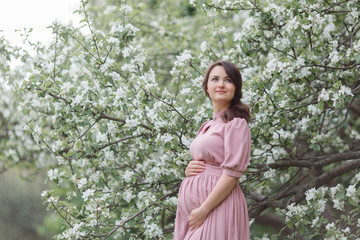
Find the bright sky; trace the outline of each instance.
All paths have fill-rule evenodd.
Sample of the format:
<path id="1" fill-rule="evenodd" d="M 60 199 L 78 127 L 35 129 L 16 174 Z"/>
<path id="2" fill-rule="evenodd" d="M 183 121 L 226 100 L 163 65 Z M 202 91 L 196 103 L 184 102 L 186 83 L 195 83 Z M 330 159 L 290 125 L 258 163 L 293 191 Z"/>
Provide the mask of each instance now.
<path id="1" fill-rule="evenodd" d="M 39 41 L 47 44 L 52 38 L 51 29 L 47 29 L 47 26 L 51 25 L 54 20 L 64 23 L 68 23 L 71 21 L 76 27 L 81 17 L 77 14 L 73 14 L 73 12 L 80 7 L 80 0 L 0 0 L 1 7 L 0 8 L 0 30 L 4 30 L 0 34 L 5 36 L 11 43 L 22 46 L 22 40 L 19 33 L 14 32 L 15 29 L 32 28 L 34 29 L 29 38 L 31 41 Z"/>

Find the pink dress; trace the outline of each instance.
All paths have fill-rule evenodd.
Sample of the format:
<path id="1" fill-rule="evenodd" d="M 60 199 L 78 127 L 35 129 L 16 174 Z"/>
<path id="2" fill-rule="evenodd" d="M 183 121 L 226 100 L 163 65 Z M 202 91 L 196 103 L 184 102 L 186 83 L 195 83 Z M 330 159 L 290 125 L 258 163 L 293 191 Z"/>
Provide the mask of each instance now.
<path id="1" fill-rule="evenodd" d="M 190 146 L 190 153 L 193 160 L 200 160 L 205 161 L 206 170 L 195 176 L 185 178 L 180 186 L 178 200 L 174 234 L 174 240 L 250 240 L 248 212 L 245 198 L 238 184 L 234 188 L 227 198 L 212 210 L 200 227 L 190 231 L 187 218 L 192 210 L 199 207 L 203 203 L 214 187 L 222 174 L 240 178 L 248 165 L 250 153 L 250 132 L 246 120 L 239 118 L 235 118 L 227 123 L 224 123 L 220 117 L 221 111 L 215 115 L 213 120 L 208 121 L 203 124 L 199 130 L 197 136 Z"/>

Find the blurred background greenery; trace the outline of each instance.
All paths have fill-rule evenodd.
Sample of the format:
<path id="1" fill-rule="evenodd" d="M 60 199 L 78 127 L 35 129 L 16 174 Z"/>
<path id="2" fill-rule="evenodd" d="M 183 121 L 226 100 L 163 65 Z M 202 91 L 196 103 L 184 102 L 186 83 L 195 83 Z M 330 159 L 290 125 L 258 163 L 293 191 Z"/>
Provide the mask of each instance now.
<path id="1" fill-rule="evenodd" d="M 45 207 L 41 198 L 41 192 L 47 188 L 45 182 L 46 174 L 41 172 L 24 177 L 24 173 L 21 173 L 20 170 L 13 170 L 0 174 L 0 240 L 44 240 L 53 239 L 52 237 L 60 231 L 61 221 L 55 213 L 51 212 L 47 212 Z"/>

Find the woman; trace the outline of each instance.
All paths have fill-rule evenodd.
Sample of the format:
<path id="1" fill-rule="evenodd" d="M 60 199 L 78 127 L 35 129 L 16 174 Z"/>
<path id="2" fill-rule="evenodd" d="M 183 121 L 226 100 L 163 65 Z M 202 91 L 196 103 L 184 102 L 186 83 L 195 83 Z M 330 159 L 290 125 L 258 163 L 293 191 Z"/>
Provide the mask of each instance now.
<path id="1" fill-rule="evenodd" d="M 245 198 L 238 184 L 238 180 L 246 169 L 249 161 L 250 149 L 250 133 L 247 122 L 250 118 L 249 108 L 240 101 L 242 95 L 241 91 L 242 85 L 241 74 L 234 64 L 226 61 L 217 61 L 209 66 L 205 74 L 203 82 L 203 88 L 206 94 L 212 100 L 214 115 L 213 119 L 204 123 L 200 128 L 196 137 L 190 146 L 190 153 L 193 160 L 188 165 L 185 172 L 187 177 L 183 181 L 180 187 L 175 225 L 174 240 L 192 239 L 197 240 L 250 240 L 248 214 Z"/>

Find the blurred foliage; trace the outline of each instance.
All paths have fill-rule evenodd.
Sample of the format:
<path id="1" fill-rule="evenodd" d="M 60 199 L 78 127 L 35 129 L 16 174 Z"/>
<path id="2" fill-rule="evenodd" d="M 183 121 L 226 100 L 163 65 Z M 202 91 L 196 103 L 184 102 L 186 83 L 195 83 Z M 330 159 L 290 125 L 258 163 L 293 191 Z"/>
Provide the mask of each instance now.
<path id="1" fill-rule="evenodd" d="M 43 240 L 52 239 L 52 236 L 60 232 L 60 221 L 58 215 L 51 213 L 47 213 L 42 203 L 40 194 L 45 187 L 44 180 L 44 174 L 37 174 L 37 175 L 27 179 L 21 179 L 19 176 L 19 171 L 12 170 L 0 175 L 0 239 L 5 240 Z"/>

